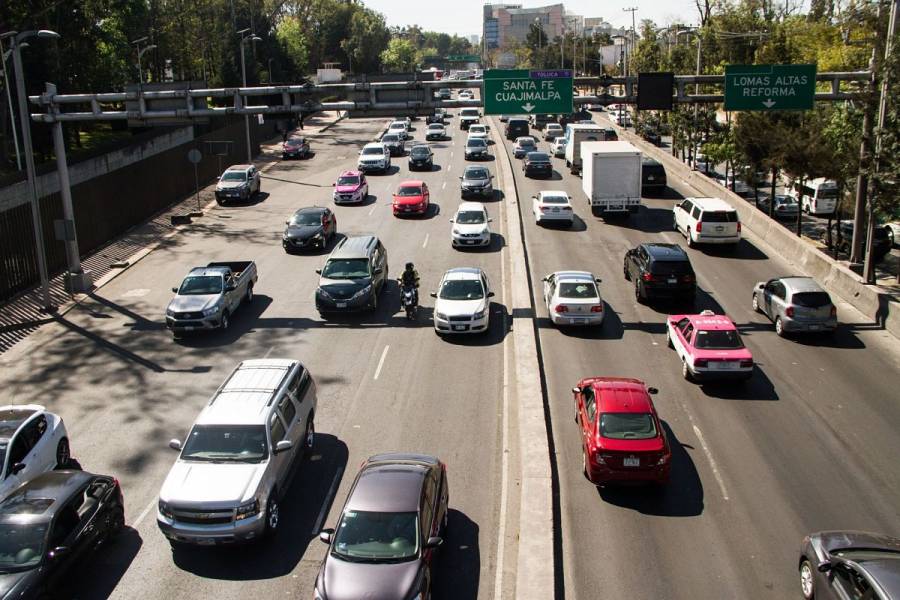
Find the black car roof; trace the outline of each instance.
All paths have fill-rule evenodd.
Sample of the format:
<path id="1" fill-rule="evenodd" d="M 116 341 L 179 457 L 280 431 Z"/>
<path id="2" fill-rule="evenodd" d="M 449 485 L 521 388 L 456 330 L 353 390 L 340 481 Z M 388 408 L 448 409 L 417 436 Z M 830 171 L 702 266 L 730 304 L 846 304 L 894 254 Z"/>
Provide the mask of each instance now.
<path id="1" fill-rule="evenodd" d="M 652 260 L 661 261 L 683 261 L 688 260 L 687 253 L 678 244 L 646 243 L 641 245 L 648 253 Z"/>
<path id="2" fill-rule="evenodd" d="M 51 520 L 62 503 L 66 500 L 76 491 L 97 475 L 78 470 L 56 470 L 43 473 L 21 485 L 8 495 L 0 504 L 0 518 L 22 513 L 29 502 L 46 499 L 53 500 L 52 504 L 40 514 L 40 521 Z"/>
<path id="3" fill-rule="evenodd" d="M 23 408 L 13 407 L 0 410 L 0 439 L 7 439 L 11 438 L 24 422 L 38 411 L 33 408 Z"/>

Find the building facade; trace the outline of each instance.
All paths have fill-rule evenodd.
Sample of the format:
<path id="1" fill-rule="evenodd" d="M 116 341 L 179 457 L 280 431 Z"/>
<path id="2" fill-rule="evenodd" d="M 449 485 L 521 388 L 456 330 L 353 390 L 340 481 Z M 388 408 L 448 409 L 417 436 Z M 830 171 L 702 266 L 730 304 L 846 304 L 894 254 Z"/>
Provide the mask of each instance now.
<path id="1" fill-rule="evenodd" d="M 562 35 L 567 29 L 567 23 L 564 5 L 558 4 L 533 8 L 523 8 L 521 4 L 485 4 L 483 8 L 483 39 L 486 50 L 504 49 L 517 44 L 524 44 L 531 28 L 534 23 L 539 23 L 546 37 L 551 40 Z"/>

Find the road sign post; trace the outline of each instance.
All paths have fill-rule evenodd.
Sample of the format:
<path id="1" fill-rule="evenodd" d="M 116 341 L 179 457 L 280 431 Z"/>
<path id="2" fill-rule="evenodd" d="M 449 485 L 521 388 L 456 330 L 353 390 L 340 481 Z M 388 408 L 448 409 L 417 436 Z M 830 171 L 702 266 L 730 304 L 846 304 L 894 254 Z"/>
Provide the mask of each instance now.
<path id="1" fill-rule="evenodd" d="M 724 107 L 726 111 L 808 110 L 813 108 L 815 91 L 816 65 L 811 64 L 801 65 L 726 65 L 725 74 L 725 98 Z"/>
<path id="2" fill-rule="evenodd" d="M 485 115 L 506 114 L 569 114 L 573 112 L 573 79 L 571 70 L 494 70 L 485 70 L 483 79 L 484 91 L 483 103 Z"/>

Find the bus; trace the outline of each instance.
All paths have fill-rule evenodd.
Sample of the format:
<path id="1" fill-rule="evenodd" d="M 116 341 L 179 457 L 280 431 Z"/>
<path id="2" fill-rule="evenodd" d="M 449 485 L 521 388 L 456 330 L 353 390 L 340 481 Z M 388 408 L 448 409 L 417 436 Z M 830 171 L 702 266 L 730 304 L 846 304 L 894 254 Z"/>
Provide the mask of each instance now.
<path id="1" fill-rule="evenodd" d="M 795 181 L 790 190 L 789 194 L 797 200 L 804 212 L 814 215 L 830 215 L 836 211 L 839 190 L 836 181 L 820 178 L 816 178 L 803 182 Z"/>

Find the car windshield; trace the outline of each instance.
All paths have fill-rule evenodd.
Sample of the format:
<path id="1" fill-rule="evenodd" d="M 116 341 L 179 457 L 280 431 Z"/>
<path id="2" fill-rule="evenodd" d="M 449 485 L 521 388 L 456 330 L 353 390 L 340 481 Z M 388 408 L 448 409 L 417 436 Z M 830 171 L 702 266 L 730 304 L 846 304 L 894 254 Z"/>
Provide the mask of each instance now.
<path id="1" fill-rule="evenodd" d="M 694 346 L 699 349 L 714 350 L 720 350 L 739 349 L 744 347 L 744 346 L 736 330 L 698 330 L 694 340 Z"/>
<path id="2" fill-rule="evenodd" d="M 831 303 L 830 296 L 825 292 L 804 292 L 792 294 L 791 302 L 794 304 L 801 307 L 810 308 L 818 308 L 832 304 Z"/>
<path id="3" fill-rule="evenodd" d="M 407 197 L 418 196 L 422 195 L 422 188 L 418 186 L 403 186 L 398 189 L 396 196 Z"/>
<path id="4" fill-rule="evenodd" d="M 301 213 L 298 213 L 293 216 L 291 220 L 291 225 L 305 226 L 318 225 L 322 224 L 322 214 L 317 212 L 305 212 Z"/>
<path id="5" fill-rule="evenodd" d="M 520 147 L 533 146 L 535 146 L 535 141 L 531 138 L 523 138 L 525 139 L 521 139 L 517 142 Z"/>
<path id="6" fill-rule="evenodd" d="M 481 282 L 476 279 L 468 279 L 466 280 L 445 280 L 440 291 L 439 298 L 447 300 L 471 300 L 482 299 L 484 296 L 484 291 Z"/>
<path id="7" fill-rule="evenodd" d="M 476 138 L 467 140 L 467 147 L 486 147 L 486 143 L 483 139 Z"/>
<path id="8" fill-rule="evenodd" d="M 463 108 L 460 112 L 460 116 L 471 117 L 477 117 L 479 116 L 477 108 Z"/>
<path id="9" fill-rule="evenodd" d="M 410 153 L 412 156 L 421 157 L 425 157 L 429 156 L 430 152 L 428 147 L 421 146 L 417 146 L 412 149 Z"/>
<path id="10" fill-rule="evenodd" d="M 178 291 L 178 295 L 201 295 L 218 294 L 222 292 L 223 288 L 223 278 L 219 276 L 193 276 L 185 278 Z"/>
<path id="11" fill-rule="evenodd" d="M 549 156 L 545 153 L 533 152 L 528 154 L 528 160 L 532 162 L 549 162 L 550 160 Z"/>
<path id="12" fill-rule="evenodd" d="M 488 179 L 489 177 L 488 171 L 486 169 L 479 167 L 475 167 L 473 168 L 467 168 L 464 173 L 464 179 Z"/>
<path id="13" fill-rule="evenodd" d="M 227 171 L 222 175 L 221 180 L 224 181 L 246 181 L 247 177 L 245 172 L 237 171 Z"/>
<path id="14" fill-rule="evenodd" d="M 383 155 L 384 153 L 382 149 L 378 147 L 368 147 L 362 149 L 362 155 Z"/>
<path id="15" fill-rule="evenodd" d="M 433 123 L 428 126 L 428 130 L 441 131 L 444 129 L 443 125 L 439 123 Z"/>
<path id="16" fill-rule="evenodd" d="M 480 224 L 485 223 L 485 214 L 481 211 L 476 211 L 469 210 L 458 212 L 456 219 L 456 224 Z"/>
<path id="17" fill-rule="evenodd" d="M 486 129 L 482 126 L 474 126 L 474 125 L 470 127 L 470 134 L 473 133 L 485 133 Z"/>
<path id="18" fill-rule="evenodd" d="M 600 436 L 612 439 L 649 439 L 657 437 L 656 423 L 651 414 L 647 413 L 603 413 L 600 417 Z"/>
<path id="19" fill-rule="evenodd" d="M 0 524 L 0 573 L 8 573 L 33 568 L 39 564 L 45 552 L 44 548 L 46 542 L 48 523 L 29 523 L 5 522 Z"/>
<path id="20" fill-rule="evenodd" d="M 392 123 L 389 128 L 389 129 L 393 130 L 397 130 L 404 129 L 406 128 L 404 123 Z"/>
<path id="21" fill-rule="evenodd" d="M 568 204 L 568 197 L 563 195 L 548 195 L 546 194 L 541 197 L 541 201 L 545 204 Z"/>
<path id="22" fill-rule="evenodd" d="M 596 298 L 598 295 L 595 284 L 592 282 L 561 282 L 559 285 L 559 297 L 564 298 L 582 299 L 591 298 Z"/>
<path id="23" fill-rule="evenodd" d="M 301 145 L 305 142 L 303 138 L 292 138 L 287 141 L 288 146 L 289 145 Z"/>
<path id="24" fill-rule="evenodd" d="M 775 196 L 775 206 L 784 206 L 789 207 L 791 206 L 796 207 L 798 203 L 793 197 L 787 196 Z"/>
<path id="25" fill-rule="evenodd" d="M 360 184 L 360 178 L 357 176 L 340 176 L 337 181 L 337 185 L 342 186 L 354 186 Z"/>
<path id="26" fill-rule="evenodd" d="M 357 279 L 364 278 L 369 276 L 369 261 L 363 257 L 358 259 L 332 259 L 327 262 L 322 272 L 323 277 L 334 279 Z"/>
<path id="27" fill-rule="evenodd" d="M 180 458 L 189 461 L 216 462 L 247 462 L 256 463 L 265 460 L 268 455 L 265 427 L 261 425 L 195 425 L 191 431 L 184 445 Z"/>
<path id="28" fill-rule="evenodd" d="M 413 559 L 419 554 L 419 537 L 418 516 L 416 512 L 399 512 L 395 513 L 347 510 L 343 515 L 340 523 L 334 535 L 333 553 L 343 559 L 355 562 L 399 562 Z"/>

